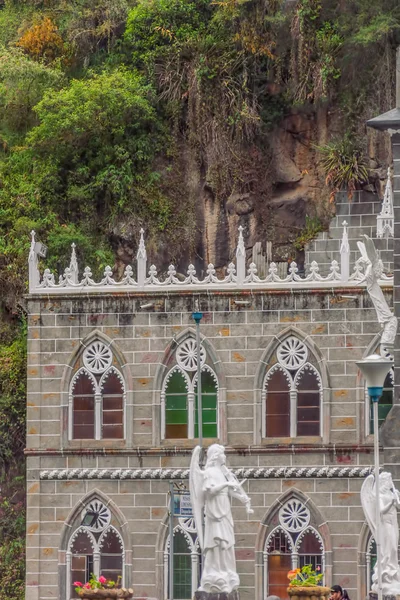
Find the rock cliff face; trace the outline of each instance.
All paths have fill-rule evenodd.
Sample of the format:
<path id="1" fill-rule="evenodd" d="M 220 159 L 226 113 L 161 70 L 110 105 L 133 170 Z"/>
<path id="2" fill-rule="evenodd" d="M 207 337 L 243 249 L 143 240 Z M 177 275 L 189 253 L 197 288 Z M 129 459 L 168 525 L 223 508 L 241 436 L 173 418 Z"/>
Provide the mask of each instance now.
<path id="1" fill-rule="evenodd" d="M 241 148 L 243 158 L 236 180 L 221 194 L 214 182 L 207 177 L 211 164 L 207 164 L 207 157 L 213 154 L 211 149 L 201 161 L 187 141 L 182 141 L 179 158 L 179 174 L 175 180 L 169 181 L 166 173 L 166 193 L 180 189 L 178 212 L 184 210 L 184 219 L 176 228 L 176 235 L 171 237 L 169 232 L 148 237 L 148 253 L 150 261 L 156 261 L 165 271 L 172 260 L 182 274 L 191 261 L 200 275 L 210 262 L 220 271 L 234 259 L 239 225 L 244 226 L 244 235 L 249 261 L 253 246 L 260 241 L 264 252 L 267 240 L 272 243 L 272 257 L 273 261 L 304 260 L 303 254 L 294 249 L 293 243 L 304 228 L 306 215 L 318 218 L 326 230 L 335 212 L 335 205 L 329 202 L 330 191 L 325 181 L 325 175 L 320 165 L 318 146 L 326 144 L 333 131 L 340 130 L 340 125 L 325 105 L 316 111 L 296 111 L 285 118 L 281 124 L 256 144 Z M 383 139 L 372 132 L 368 139 L 370 179 L 365 191 L 376 192 L 382 197 L 389 155 L 387 145 Z M 131 261 L 138 236 L 134 224 L 126 229 L 125 225 L 117 232 L 120 260 L 125 263 Z M 128 229 L 130 236 L 123 235 Z"/>

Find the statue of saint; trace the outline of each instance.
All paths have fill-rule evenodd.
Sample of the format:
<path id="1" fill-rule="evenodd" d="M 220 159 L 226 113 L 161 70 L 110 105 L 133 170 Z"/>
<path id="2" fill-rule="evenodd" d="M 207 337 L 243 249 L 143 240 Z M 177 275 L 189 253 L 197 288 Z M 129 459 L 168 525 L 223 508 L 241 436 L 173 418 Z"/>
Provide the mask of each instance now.
<path id="1" fill-rule="evenodd" d="M 201 450 L 199 446 L 193 450 L 190 471 L 190 493 L 200 546 L 203 553 L 203 566 L 200 590 L 210 593 L 229 593 L 238 588 L 240 582 L 236 570 L 234 528 L 231 507 L 231 497 L 235 497 L 245 504 L 247 513 L 253 513 L 250 504 L 250 499 L 241 487 L 240 483 L 235 476 L 225 465 L 226 460 L 224 447 L 214 443 L 208 448 L 206 464 L 204 470 L 200 468 L 199 459 Z M 203 509 L 205 516 L 205 524 L 203 536 Z"/>
<path id="2" fill-rule="evenodd" d="M 380 528 L 381 550 L 382 580 L 383 595 L 395 595 L 400 594 L 400 573 L 398 559 L 398 551 L 399 533 L 397 517 L 397 510 L 400 506 L 400 498 L 399 493 L 394 487 L 391 474 L 383 471 L 380 475 L 380 494 L 379 503 L 381 519 Z M 367 477 L 362 486 L 361 491 L 361 501 L 365 516 L 372 534 L 376 538 L 376 503 L 375 476 L 372 474 Z M 378 585 L 377 580 L 377 565 L 375 565 L 373 576 L 372 591 L 377 592 Z"/>
<path id="3" fill-rule="evenodd" d="M 366 265 L 365 274 L 367 289 L 375 308 L 379 322 L 383 328 L 383 330 L 380 347 L 381 347 L 381 355 L 385 356 L 392 351 L 397 330 L 398 320 L 393 314 L 388 305 L 378 281 L 382 277 L 383 271 L 383 263 L 379 258 L 372 240 L 364 234 L 365 242 L 357 242 L 357 244 L 362 256 L 361 261 Z"/>

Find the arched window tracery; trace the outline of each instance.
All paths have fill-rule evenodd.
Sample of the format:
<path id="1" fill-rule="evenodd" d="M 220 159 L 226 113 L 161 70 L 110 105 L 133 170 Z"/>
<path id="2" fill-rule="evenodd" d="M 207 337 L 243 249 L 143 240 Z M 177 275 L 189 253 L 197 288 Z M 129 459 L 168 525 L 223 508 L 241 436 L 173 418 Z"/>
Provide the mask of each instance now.
<path id="1" fill-rule="evenodd" d="M 77 599 L 74 583 L 76 581 L 83 583 L 87 582 L 94 573 L 98 578 L 101 574 L 108 579 L 124 583 L 124 569 L 125 553 L 123 540 L 117 529 L 110 524 L 111 513 L 108 507 L 101 501 L 96 499 L 89 502 L 85 507 L 79 519 L 80 524 L 71 535 L 66 556 L 67 560 L 67 573 L 66 600 Z"/>
<path id="2" fill-rule="evenodd" d="M 162 413 L 161 430 L 162 439 L 191 439 L 198 437 L 197 384 L 197 353 L 194 339 L 189 338 L 179 345 L 175 353 L 176 364 L 169 370 L 164 379 L 161 395 L 161 409 Z M 211 365 L 207 364 L 207 352 L 201 345 L 201 358 L 202 408 L 203 438 L 218 438 L 218 379 Z"/>
<path id="3" fill-rule="evenodd" d="M 321 415 L 323 390 L 321 377 L 319 371 L 312 363 L 312 358 L 306 345 L 294 336 L 291 336 L 279 344 L 271 360 L 273 365 L 267 372 L 264 380 L 263 393 L 263 437 L 270 438 L 282 437 L 315 436 L 321 436 Z"/>
<path id="4" fill-rule="evenodd" d="M 263 589 L 264 597 L 275 595 L 284 600 L 288 599 L 287 589 L 288 585 L 287 575 L 288 571 L 311 564 L 314 569 L 324 571 L 325 561 L 323 540 L 316 528 L 310 525 L 311 515 L 308 507 L 296 498 L 291 498 L 285 502 L 279 511 L 278 517 L 279 523 L 269 534 L 265 542 L 263 557 Z"/>
<path id="5" fill-rule="evenodd" d="M 96 341 L 87 347 L 78 363 L 83 362 L 84 366 L 78 369 L 71 380 L 69 398 L 69 439 L 121 439 L 125 438 L 124 423 L 125 391 L 124 379 L 118 369 L 112 365 L 113 357 L 112 350 L 102 342 Z"/>
<path id="6" fill-rule="evenodd" d="M 195 592 L 198 588 L 201 577 L 201 553 L 196 531 L 191 527 L 184 527 L 181 523 L 174 528 L 173 553 L 173 594 L 174 600 L 191 600 L 194 596 Z M 166 541 L 166 545 L 164 555 L 164 596 L 165 600 L 170 598 L 169 588 L 170 582 L 169 573 L 170 565 L 170 540 L 168 535 Z"/>

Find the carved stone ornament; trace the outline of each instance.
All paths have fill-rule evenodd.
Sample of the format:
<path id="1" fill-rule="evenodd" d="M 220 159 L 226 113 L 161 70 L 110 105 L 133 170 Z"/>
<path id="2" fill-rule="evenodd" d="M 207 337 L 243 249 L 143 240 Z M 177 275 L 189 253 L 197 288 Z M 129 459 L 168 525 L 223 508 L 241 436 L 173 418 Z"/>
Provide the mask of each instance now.
<path id="1" fill-rule="evenodd" d="M 100 500 L 94 500 L 88 504 L 82 512 L 82 526 L 88 529 L 93 532 L 100 532 L 107 528 L 110 524 L 111 520 L 111 513 L 108 507 L 105 506 Z"/>
<path id="2" fill-rule="evenodd" d="M 179 366 L 186 371 L 192 372 L 197 370 L 197 347 L 196 342 L 193 338 L 189 338 L 181 343 L 178 348 L 176 354 L 176 359 Z M 206 353 L 204 348 L 201 344 L 200 349 L 200 357 L 201 365 L 203 366 L 205 362 L 206 357 Z"/>
<path id="3" fill-rule="evenodd" d="M 107 370 L 112 364 L 113 355 L 110 348 L 100 341 L 95 341 L 87 348 L 85 350 L 83 354 L 83 362 L 88 371 L 95 374 L 100 374 Z"/>
<path id="4" fill-rule="evenodd" d="M 303 503 L 296 499 L 291 499 L 279 510 L 279 522 L 284 529 L 290 532 L 296 533 L 301 531 L 309 525 L 310 519 L 310 513 L 307 507 L 305 507 Z"/>
<path id="5" fill-rule="evenodd" d="M 308 356 L 308 352 L 307 348 L 303 342 L 294 336 L 290 336 L 279 345 L 277 352 L 277 357 L 279 364 L 290 370 L 296 370 L 304 365 Z"/>

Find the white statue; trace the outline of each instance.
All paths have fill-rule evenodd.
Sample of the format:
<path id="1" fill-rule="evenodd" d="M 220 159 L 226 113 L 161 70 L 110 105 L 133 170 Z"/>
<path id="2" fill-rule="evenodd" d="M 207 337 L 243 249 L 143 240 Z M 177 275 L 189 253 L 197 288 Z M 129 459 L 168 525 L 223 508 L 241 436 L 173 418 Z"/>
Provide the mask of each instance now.
<path id="1" fill-rule="evenodd" d="M 399 533 L 396 509 L 400 507 L 400 498 L 399 493 L 394 487 L 391 474 L 388 472 L 382 472 L 379 477 L 380 489 L 380 497 L 379 502 L 381 518 L 380 528 L 382 577 L 382 581 L 383 595 L 395 595 L 400 594 L 400 571 L 398 561 L 398 549 Z M 361 491 L 361 501 L 365 516 L 372 534 L 376 538 L 376 503 L 375 478 L 372 474 L 367 477 L 362 486 Z M 377 565 L 375 565 L 373 576 L 372 591 L 376 593 L 378 589 L 377 580 Z"/>
<path id="2" fill-rule="evenodd" d="M 398 322 L 396 318 L 391 311 L 385 299 L 381 288 L 378 281 L 382 276 L 383 272 L 383 264 L 378 255 L 373 242 L 367 235 L 364 234 L 365 242 L 358 242 L 357 244 L 362 256 L 361 261 L 366 265 L 365 274 L 367 289 L 375 308 L 379 322 L 383 328 L 383 330 L 380 347 L 382 356 L 386 356 L 387 352 L 391 352 L 393 348 L 396 335 Z"/>
<path id="3" fill-rule="evenodd" d="M 250 499 L 241 487 L 240 483 L 235 476 L 225 465 L 226 460 L 224 447 L 214 443 L 208 448 L 206 465 L 203 471 L 200 466 L 199 461 L 201 450 L 198 445 L 193 451 L 190 469 L 190 493 L 200 546 L 203 553 L 203 566 L 200 590 L 210 593 L 229 593 L 238 588 L 240 582 L 236 570 L 234 528 L 231 507 L 231 497 L 235 497 L 245 504 L 247 513 L 253 513 L 250 504 Z M 205 525 L 203 537 L 203 507 L 205 515 Z"/>

